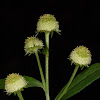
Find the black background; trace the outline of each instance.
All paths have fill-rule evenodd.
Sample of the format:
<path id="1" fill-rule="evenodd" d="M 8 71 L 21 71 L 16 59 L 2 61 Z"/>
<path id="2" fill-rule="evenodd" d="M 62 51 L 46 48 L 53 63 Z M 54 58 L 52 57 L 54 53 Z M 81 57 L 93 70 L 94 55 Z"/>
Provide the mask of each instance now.
<path id="1" fill-rule="evenodd" d="M 68 1 L 44 1 L 27 2 L 23 1 L 24 2 L 12 1 L 5 1 L 5 0 L 0 3 L 0 49 L 1 53 L 0 56 L 1 60 L 0 69 L 0 79 L 4 78 L 9 74 L 14 73 L 18 73 L 22 75 L 25 75 L 33 77 L 39 80 L 40 80 L 40 77 L 35 56 L 35 55 L 28 56 L 24 56 L 25 54 L 23 46 L 24 46 L 24 40 L 28 37 L 34 35 L 35 35 L 36 27 L 37 22 L 39 17 L 40 16 L 47 13 L 55 15 L 56 18 L 59 23 L 60 28 L 61 32 L 61 36 L 59 36 L 56 32 L 51 40 L 51 37 L 50 39 L 50 64 L 49 68 L 50 76 L 50 92 L 51 100 L 53 100 L 62 87 L 67 83 L 73 71 L 74 67 L 70 65 L 70 61 L 67 59 L 70 53 L 76 46 L 83 45 L 87 47 L 88 47 L 91 52 L 92 56 L 92 64 L 98 62 L 100 62 L 100 12 L 100 2 L 94 1 L 89 2 L 88 0 L 87 1 L 81 0 L 76 2 Z M 93 99 L 100 98 L 99 96 L 100 80 L 100 78 L 93 83 L 89 86 L 76 95 L 70 98 L 69 100 L 76 100 Z M 22 93 L 25 100 L 45 100 L 44 92 L 39 88 L 27 88 L 29 89 L 25 89 Z M 0 100 L 18 100 L 18 96 L 13 96 L 13 93 L 11 96 L 7 96 L 5 92 L 2 92 L 5 90 L 0 90 Z M 42 63 L 43 69 L 44 71 L 44 57 L 41 53 L 40 55 L 41 63 Z M 40 34 L 39 33 L 39 38 L 41 38 L 44 42 L 44 33 Z M 79 68 L 77 75 L 81 71 Z"/>

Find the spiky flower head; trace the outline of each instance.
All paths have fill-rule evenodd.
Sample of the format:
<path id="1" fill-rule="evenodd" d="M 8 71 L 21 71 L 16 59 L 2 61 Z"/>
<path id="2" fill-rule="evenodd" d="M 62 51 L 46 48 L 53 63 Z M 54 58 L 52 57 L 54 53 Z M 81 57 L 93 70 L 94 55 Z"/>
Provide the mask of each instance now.
<path id="1" fill-rule="evenodd" d="M 79 46 L 75 48 L 71 53 L 69 57 L 69 58 L 72 62 L 73 63 L 77 65 L 77 63 L 80 67 L 83 66 L 87 66 L 88 68 L 88 66 L 91 62 L 91 54 L 89 50 L 87 50 L 89 49 L 84 46 Z"/>
<path id="2" fill-rule="evenodd" d="M 8 95 L 9 94 L 10 94 L 18 91 L 24 88 L 27 84 L 27 82 L 24 78 L 24 77 L 16 73 L 11 73 L 13 74 L 9 74 L 6 79 L 5 82 L 5 89 Z"/>
<path id="3" fill-rule="evenodd" d="M 53 15 L 49 14 L 45 14 L 42 16 L 40 16 L 40 18 L 37 23 L 37 32 L 44 32 L 48 31 L 49 32 L 54 31 L 59 32 L 59 24 L 57 20 L 56 22 L 56 19 Z"/>
<path id="4" fill-rule="evenodd" d="M 37 38 L 33 36 L 34 37 L 30 36 L 32 37 L 28 37 L 25 41 L 25 44 L 24 49 L 26 53 L 26 54 L 30 54 L 34 53 L 38 50 L 43 48 L 43 46 L 44 46 L 42 41 Z"/>

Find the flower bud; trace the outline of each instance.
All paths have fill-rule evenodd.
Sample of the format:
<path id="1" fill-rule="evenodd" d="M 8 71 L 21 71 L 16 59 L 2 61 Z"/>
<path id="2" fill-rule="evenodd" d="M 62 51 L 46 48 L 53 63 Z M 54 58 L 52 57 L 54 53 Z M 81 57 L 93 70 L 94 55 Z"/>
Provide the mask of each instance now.
<path id="1" fill-rule="evenodd" d="M 59 32 L 59 24 L 57 20 L 56 22 L 56 19 L 53 15 L 49 14 L 45 14 L 42 16 L 40 16 L 40 18 L 37 23 L 37 32 L 44 32 L 48 31 L 49 32 L 54 31 Z"/>
<path id="2" fill-rule="evenodd" d="M 73 62 L 71 63 L 75 63 L 77 65 L 78 64 L 80 66 L 87 66 L 87 68 L 89 63 L 90 65 L 91 61 L 91 54 L 89 50 L 87 50 L 89 49 L 83 46 L 78 46 L 80 47 L 76 47 L 71 53 L 69 57 L 69 59 Z"/>
<path id="3" fill-rule="evenodd" d="M 9 74 L 6 79 L 5 82 L 5 89 L 8 95 L 9 94 L 10 94 L 22 89 L 23 88 L 27 85 L 27 83 L 23 76 L 20 75 L 16 73 L 11 73 L 13 74 Z"/>
<path id="4" fill-rule="evenodd" d="M 34 53 L 38 50 L 43 48 L 43 46 L 44 46 L 42 41 L 37 38 L 33 36 L 34 37 L 29 37 L 25 40 L 25 44 L 24 49 L 26 53 L 26 54 L 30 54 Z"/>

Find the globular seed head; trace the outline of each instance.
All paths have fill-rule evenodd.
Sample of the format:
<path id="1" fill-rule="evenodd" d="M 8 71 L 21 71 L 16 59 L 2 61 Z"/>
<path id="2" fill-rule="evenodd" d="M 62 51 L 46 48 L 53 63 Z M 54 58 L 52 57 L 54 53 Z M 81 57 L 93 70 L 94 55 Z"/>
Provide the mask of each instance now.
<path id="1" fill-rule="evenodd" d="M 24 49 L 26 53 L 27 54 L 31 54 L 37 51 L 38 50 L 43 48 L 43 46 L 44 46 L 42 41 L 37 38 L 33 36 L 34 37 L 30 36 L 32 37 L 28 37 L 25 41 Z"/>
<path id="2" fill-rule="evenodd" d="M 91 52 L 88 50 L 89 49 L 84 46 L 79 46 L 75 48 L 70 54 L 69 59 L 73 62 L 71 63 L 77 64 L 81 66 L 88 66 L 91 62 L 92 58 L 91 60 Z"/>
<path id="3" fill-rule="evenodd" d="M 49 31 L 47 32 L 55 31 L 59 32 L 59 24 L 57 20 L 56 22 L 56 19 L 53 15 L 49 14 L 45 14 L 42 16 L 40 16 L 40 18 L 37 23 L 37 32 L 44 32 Z"/>
<path id="4" fill-rule="evenodd" d="M 8 95 L 9 94 L 10 94 L 22 89 L 23 88 L 27 85 L 27 82 L 24 77 L 16 73 L 11 73 L 13 74 L 9 74 L 6 79 L 5 82 L 5 89 Z"/>

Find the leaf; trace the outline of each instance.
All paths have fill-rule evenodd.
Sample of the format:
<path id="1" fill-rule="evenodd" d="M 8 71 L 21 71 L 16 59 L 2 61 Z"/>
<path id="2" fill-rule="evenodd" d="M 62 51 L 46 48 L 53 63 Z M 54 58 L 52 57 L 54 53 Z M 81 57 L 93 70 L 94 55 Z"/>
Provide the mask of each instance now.
<path id="1" fill-rule="evenodd" d="M 27 86 L 28 87 L 39 87 L 43 88 L 43 86 L 41 82 L 32 77 L 26 76 L 24 76 L 24 77 L 28 83 Z"/>
<path id="2" fill-rule="evenodd" d="M 48 51 L 48 48 L 45 47 L 42 52 L 45 56 L 46 55 Z"/>
<path id="3" fill-rule="evenodd" d="M 75 77 L 70 86 L 68 90 L 67 92 L 66 90 L 66 94 L 60 99 L 62 100 L 66 100 L 72 96 L 78 93 L 93 82 L 99 78 L 100 78 L 100 63 L 96 63 L 92 65 L 88 68 L 83 71 Z M 59 93 L 55 99 L 56 100 L 58 100 L 59 95 L 60 96 L 67 84 L 66 84 Z"/>
<path id="4" fill-rule="evenodd" d="M 5 87 L 5 79 L 0 79 L 0 89 L 4 89 Z"/>
<path id="5" fill-rule="evenodd" d="M 54 32 L 52 30 L 51 33 L 51 39 L 53 36 Z"/>
<path id="6" fill-rule="evenodd" d="M 43 87 L 42 83 L 34 78 L 28 76 L 24 76 L 24 77 L 26 80 L 28 82 L 26 87 L 28 88 L 29 87 L 39 87 L 43 88 Z M 0 89 L 5 89 L 5 79 L 0 79 Z"/>

